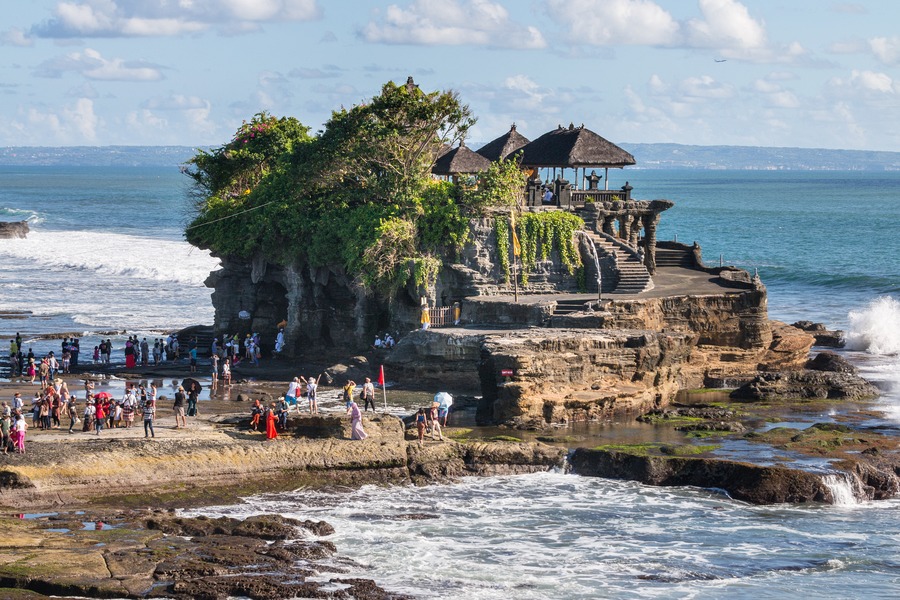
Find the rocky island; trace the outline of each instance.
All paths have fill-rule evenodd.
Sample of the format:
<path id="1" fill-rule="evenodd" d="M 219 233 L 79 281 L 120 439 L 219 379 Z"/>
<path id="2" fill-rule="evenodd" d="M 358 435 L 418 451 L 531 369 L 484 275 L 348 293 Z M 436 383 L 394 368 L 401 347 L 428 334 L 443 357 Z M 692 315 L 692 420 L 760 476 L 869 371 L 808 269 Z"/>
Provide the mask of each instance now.
<path id="1" fill-rule="evenodd" d="M 411 79 L 404 85 L 387 84 L 370 103 L 338 111 L 317 137 L 295 119 L 258 114 L 221 147 L 198 153 L 185 169 L 202 201 L 186 239 L 221 258 L 222 267 L 207 278 L 216 312 L 211 336 L 242 340 L 252 332 L 281 333 L 279 347 L 262 347 L 281 364 L 265 394 L 280 394 L 299 364 L 338 374 L 332 365 L 359 356 L 358 365 L 384 364 L 408 389 L 447 389 L 472 395 L 476 424 L 501 428 L 506 434 L 486 440 L 450 429 L 448 442 L 419 444 L 409 423 L 388 415 L 364 419 L 369 438 L 352 441 L 347 418 L 335 414 L 294 418 L 276 443 L 266 444 L 248 430 L 247 410 L 221 407 L 190 431 L 153 440 L 117 433 L 102 442 L 43 438 L 0 470 L 0 504 L 18 511 L 52 508 L 53 515 L 17 522 L 0 562 L 0 583 L 41 593 L 139 597 L 277 598 L 337 593 L 298 570 L 262 577 L 243 568 L 287 557 L 326 557 L 335 551 L 327 538 L 328 524 L 286 522 L 273 516 L 240 522 L 185 519 L 167 510 L 304 485 L 421 484 L 472 475 L 516 474 L 565 467 L 580 475 L 634 480 L 649 484 L 717 488 L 737 500 L 755 503 L 835 503 L 836 493 L 830 478 L 837 474 L 858 499 L 890 499 L 900 490 L 895 439 L 881 432 L 863 431 L 849 411 L 836 422 L 816 422 L 805 429 L 760 426 L 830 403 L 864 402 L 878 393 L 841 357 L 812 347 L 841 344 L 841 335 L 808 323 L 787 324 L 768 319 L 766 287 L 759 278 L 737 268 L 705 265 L 700 246 L 657 240 L 658 223 L 675 204 L 665 199 L 642 200 L 628 183 L 609 190 L 609 171 L 634 164 L 634 157 L 583 126 L 561 126 L 531 142 L 512 128 L 475 153 L 463 144 L 473 117 L 452 92 L 423 92 Z M 639 420 L 676 432 L 680 443 L 583 444 L 564 435 L 576 423 Z M 90 550 L 91 560 L 108 567 L 97 577 L 75 577 L 53 570 L 39 576 L 18 557 L 68 545 L 49 562 L 61 565 L 102 542 L 109 547 Z M 83 508 L 124 532 L 67 536 L 72 507 Z M 344 597 L 396 598 L 373 582 L 336 577 Z M 730 440 L 778 450 L 778 460 L 763 461 L 721 452 Z M 238 381 L 243 400 L 264 395 L 259 382 Z M 398 340 L 387 350 L 371 343 L 387 331 Z M 126 575 L 117 566 L 137 557 L 140 568 Z M 360 378 L 371 370 L 340 369 L 343 379 Z M 139 369 L 115 374 L 129 379 L 155 375 Z M 735 391 L 708 401 L 701 396 L 710 389 Z M 808 469 L 800 459 L 818 459 L 820 470 Z"/>

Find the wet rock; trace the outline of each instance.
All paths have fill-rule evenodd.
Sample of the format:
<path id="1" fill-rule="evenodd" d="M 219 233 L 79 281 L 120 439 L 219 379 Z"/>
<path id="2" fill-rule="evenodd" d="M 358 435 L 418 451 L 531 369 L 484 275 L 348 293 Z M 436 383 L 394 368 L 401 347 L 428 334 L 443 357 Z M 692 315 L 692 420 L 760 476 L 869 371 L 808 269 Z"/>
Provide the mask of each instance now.
<path id="1" fill-rule="evenodd" d="M 571 455 L 570 462 L 573 472 L 581 475 L 638 481 L 650 485 L 673 486 L 693 486 L 725 490 L 732 498 L 756 504 L 826 502 L 833 501 L 831 493 L 818 475 L 804 471 L 778 466 L 762 466 L 722 459 L 641 455 L 609 450 L 594 450 L 579 448 Z"/>
<path id="2" fill-rule="evenodd" d="M 26 238 L 27 234 L 30 230 L 29 226 L 27 221 L 20 221 L 18 222 L 0 222 L 0 239 L 22 238 Z"/>
<path id="3" fill-rule="evenodd" d="M 379 586 L 373 580 L 353 578 L 335 578 L 330 580 L 331 583 L 350 585 L 345 591 L 349 594 L 356 600 L 413 600 L 413 596 L 401 594 L 396 594 L 388 592 Z"/>
<path id="4" fill-rule="evenodd" d="M 750 382 L 730 393 L 730 398 L 757 401 L 766 401 L 782 399 L 837 399 L 856 400 L 874 397 L 878 394 L 877 388 L 864 379 L 853 373 L 804 370 L 800 371 L 761 373 Z"/>
<path id="5" fill-rule="evenodd" d="M 178 598 L 201 600 L 223 600 L 234 596 L 250 598 L 254 600 L 276 600 L 299 597 L 304 598 L 330 598 L 331 594 L 321 590 L 319 584 L 310 582 L 304 583 L 287 583 L 280 581 L 278 577 L 269 575 L 243 575 L 208 577 L 197 579 L 189 579 L 177 581 L 172 585 L 171 590 Z"/>
<path id="6" fill-rule="evenodd" d="M 811 370 L 831 372 L 837 372 L 857 374 L 859 370 L 843 357 L 831 351 L 822 351 L 807 363 L 806 368 Z"/>
<path id="7" fill-rule="evenodd" d="M 844 347 L 845 343 L 844 330 L 828 330 L 824 324 L 807 321 L 797 321 L 792 326 L 814 335 L 816 346 L 840 348 Z"/>

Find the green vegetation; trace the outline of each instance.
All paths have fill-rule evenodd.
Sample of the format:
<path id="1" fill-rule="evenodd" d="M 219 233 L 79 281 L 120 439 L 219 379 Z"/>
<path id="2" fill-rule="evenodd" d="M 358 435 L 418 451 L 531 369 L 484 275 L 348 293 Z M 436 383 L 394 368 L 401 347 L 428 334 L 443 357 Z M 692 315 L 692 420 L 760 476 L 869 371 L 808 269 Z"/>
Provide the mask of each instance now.
<path id="1" fill-rule="evenodd" d="M 508 435 L 498 435 L 487 438 L 487 441 L 516 442 L 522 442 L 523 440 L 517 437 Z"/>
<path id="2" fill-rule="evenodd" d="M 516 217 L 515 230 L 521 248 L 522 284 L 528 285 L 528 273 L 536 268 L 538 260 L 547 260 L 554 249 L 558 252 L 561 261 L 571 275 L 576 276 L 583 265 L 574 238 L 575 232 L 583 228 L 585 222 L 576 215 L 561 211 L 548 211 L 537 213 L 522 213 Z M 494 218 L 494 228 L 497 240 L 499 263 L 506 282 L 510 281 L 510 261 L 511 231 L 509 217 L 499 215 Z"/>
<path id="3" fill-rule="evenodd" d="M 475 120 L 454 92 L 425 92 L 413 85 L 398 85 L 388 82 L 370 102 L 334 112 L 322 131 L 311 137 L 309 129 L 294 118 L 278 118 L 262 112 L 240 127 L 230 142 L 209 152 L 201 151 L 188 162 L 186 172 L 193 181 L 193 193 L 197 201 L 197 216 L 185 232 L 188 242 L 218 254 L 248 259 L 259 253 L 277 264 L 305 263 L 312 267 L 341 266 L 365 289 L 390 294 L 414 282 L 418 287 L 433 284 L 444 259 L 453 257 L 467 240 L 469 218 L 480 216 L 494 207 L 515 205 L 522 193 L 525 176 L 514 160 L 496 163 L 472 186 L 435 181 L 429 173 L 442 148 L 463 140 Z M 573 262 L 578 256 L 563 248 L 567 260 Z M 567 230 L 553 233 L 565 237 Z"/>
<path id="4" fill-rule="evenodd" d="M 617 452 L 641 457 L 662 455 L 673 456 L 689 456 L 701 454 L 713 451 L 719 448 L 719 445 L 696 445 L 690 444 L 674 445 L 664 444 L 657 442 L 637 444 L 619 444 L 603 445 L 595 447 L 594 450 L 610 452 Z"/>

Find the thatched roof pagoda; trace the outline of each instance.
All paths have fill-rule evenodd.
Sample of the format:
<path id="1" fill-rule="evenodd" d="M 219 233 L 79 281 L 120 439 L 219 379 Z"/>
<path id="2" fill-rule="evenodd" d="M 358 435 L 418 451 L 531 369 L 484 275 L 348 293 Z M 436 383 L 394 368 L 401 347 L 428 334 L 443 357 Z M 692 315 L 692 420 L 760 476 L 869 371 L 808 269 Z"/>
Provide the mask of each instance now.
<path id="1" fill-rule="evenodd" d="M 498 161 L 506 159 L 520 149 L 530 142 L 527 138 L 517 132 L 515 123 L 513 123 L 509 131 L 478 149 L 477 153 L 491 161 Z"/>
<path id="2" fill-rule="evenodd" d="M 565 168 L 588 167 L 618 168 L 636 164 L 634 157 L 623 149 L 583 126 L 575 127 L 571 124 L 568 128 L 560 127 L 541 136 L 523 147 L 522 165 L 529 167 L 560 167 Z"/>
<path id="3" fill-rule="evenodd" d="M 472 174 L 481 172 L 486 170 L 490 167 L 491 161 L 479 154 L 466 147 L 463 142 L 458 147 L 450 150 L 439 157 L 432 168 L 432 175 L 449 176 L 461 174 Z"/>

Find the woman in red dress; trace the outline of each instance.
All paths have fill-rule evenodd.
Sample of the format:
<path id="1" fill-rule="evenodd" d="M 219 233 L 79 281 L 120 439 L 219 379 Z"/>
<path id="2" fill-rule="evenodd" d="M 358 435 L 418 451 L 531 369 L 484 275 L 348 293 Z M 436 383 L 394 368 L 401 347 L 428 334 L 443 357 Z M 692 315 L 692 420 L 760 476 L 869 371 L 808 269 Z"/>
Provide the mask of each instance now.
<path id="1" fill-rule="evenodd" d="M 273 402 L 270 407 L 266 412 L 266 436 L 267 440 L 271 440 L 277 438 L 275 409 L 275 405 Z"/>

